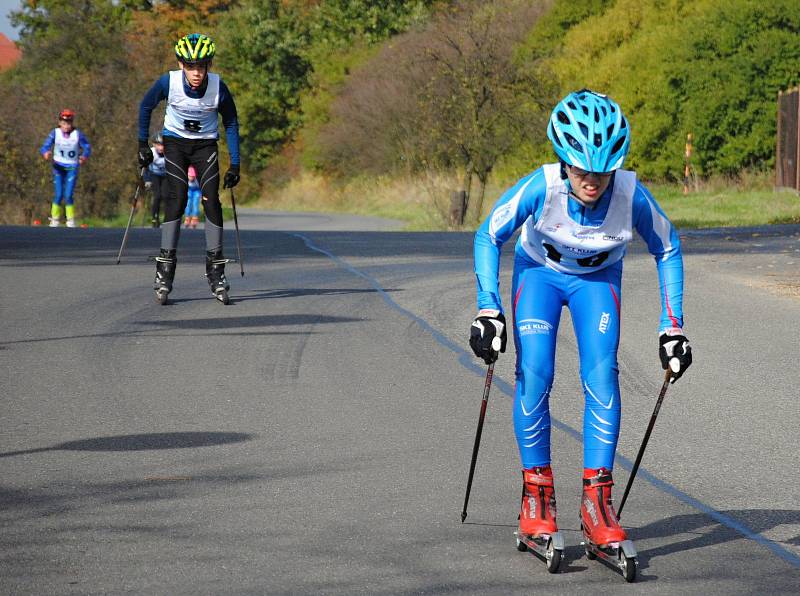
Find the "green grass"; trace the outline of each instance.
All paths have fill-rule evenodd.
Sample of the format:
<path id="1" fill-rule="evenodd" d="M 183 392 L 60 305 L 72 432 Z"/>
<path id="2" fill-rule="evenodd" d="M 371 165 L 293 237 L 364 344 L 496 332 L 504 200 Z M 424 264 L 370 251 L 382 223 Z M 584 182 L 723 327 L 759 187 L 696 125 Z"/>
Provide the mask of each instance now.
<path id="1" fill-rule="evenodd" d="M 401 178 L 364 178 L 344 184 L 335 184 L 321 176 L 305 174 L 295 179 L 280 191 L 270 193 L 252 206 L 283 211 L 346 213 L 402 220 L 405 230 L 428 231 L 447 229 L 444 217 L 444 204 L 450 187 L 455 183 L 452 179 L 428 180 Z M 719 181 L 705 183 L 699 191 L 684 195 L 680 184 L 651 184 L 647 185 L 672 222 L 679 228 L 738 227 L 800 222 L 800 195 L 790 191 L 777 192 L 769 189 L 767 178 L 749 180 L 749 188 L 731 182 Z M 79 218 L 81 222 L 93 227 L 125 227 L 129 214 L 128 210 L 111 219 Z M 504 188 L 495 184 L 489 184 L 484 205 L 484 218 Z M 149 216 L 143 216 L 141 209 L 137 209 L 134 226 L 149 225 Z M 223 206 L 224 221 L 233 222 L 232 208 Z M 436 207 L 434 197 L 442 197 Z M 470 230 L 474 225 L 464 227 Z"/>
<path id="2" fill-rule="evenodd" d="M 681 186 L 654 185 L 650 187 L 656 199 L 675 226 L 679 228 L 701 228 L 731 226 L 737 227 L 789 223 L 800 223 L 800 196 L 793 192 L 762 189 L 754 190 L 740 189 L 732 187 L 702 191 L 683 195 Z"/>

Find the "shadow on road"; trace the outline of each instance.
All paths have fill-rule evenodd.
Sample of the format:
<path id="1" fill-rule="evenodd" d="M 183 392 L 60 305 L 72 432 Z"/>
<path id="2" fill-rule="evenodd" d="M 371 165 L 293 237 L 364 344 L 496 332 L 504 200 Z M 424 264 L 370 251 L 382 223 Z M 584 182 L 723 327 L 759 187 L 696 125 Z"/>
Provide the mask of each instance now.
<path id="1" fill-rule="evenodd" d="M 255 435 L 244 433 L 228 432 L 200 431 L 193 432 L 153 433 L 91 438 L 65 442 L 48 447 L 0 453 L 0 458 L 52 451 L 130 451 L 176 449 L 194 448 L 220 445 L 247 441 L 253 439 Z"/>
<path id="2" fill-rule="evenodd" d="M 639 552 L 646 560 L 653 558 L 705 547 L 745 538 L 742 532 L 722 524 L 703 513 L 676 516 L 657 521 L 637 529 L 632 529 L 630 533 L 635 541 L 651 538 L 662 538 L 672 536 L 676 538 L 673 542 Z M 800 523 L 800 510 L 772 510 L 748 509 L 746 510 L 725 510 L 720 513 L 737 521 L 754 533 L 762 536 L 778 545 L 788 545 L 800 547 L 800 535 L 796 532 Z"/>
<path id="3" fill-rule="evenodd" d="M 171 327 L 183 329 L 223 329 L 247 327 L 260 327 L 295 326 L 338 323 L 346 323 L 362 321 L 360 319 L 314 314 L 287 314 L 285 315 L 272 315 L 186 319 L 151 321 L 137 321 L 136 324 L 141 325 L 160 327 Z"/>

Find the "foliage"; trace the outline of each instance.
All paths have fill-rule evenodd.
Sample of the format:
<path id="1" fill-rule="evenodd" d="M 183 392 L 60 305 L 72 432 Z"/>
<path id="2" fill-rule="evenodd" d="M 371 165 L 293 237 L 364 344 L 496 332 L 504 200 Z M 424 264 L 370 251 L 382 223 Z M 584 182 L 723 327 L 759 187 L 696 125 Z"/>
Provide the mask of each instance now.
<path id="1" fill-rule="evenodd" d="M 171 48 L 177 35 L 201 30 L 215 37 L 219 49 L 216 64 L 235 96 L 239 112 L 246 183 L 271 163 L 290 162 L 321 172 L 334 172 L 348 176 L 402 172 L 459 174 L 468 190 L 474 175 L 484 189 L 489 173 L 502 180 L 511 179 L 554 157 L 545 136 L 544 118 L 559 95 L 586 86 L 610 94 L 627 111 L 634 135 L 628 165 L 646 179 L 680 179 L 686 133 L 694 133 L 694 167 L 703 176 L 736 176 L 744 170 L 766 171 L 773 166 L 775 141 L 775 98 L 778 91 L 800 83 L 800 19 L 795 0 L 548 0 L 534 3 L 521 1 L 369 0 L 27 0 L 11 18 L 20 29 L 23 58 L 16 67 L 0 75 L 0 140 L 7 149 L 0 155 L 5 184 L 0 189 L 0 203 L 5 221 L 45 213 L 50 192 L 49 170 L 36 151 L 63 106 L 77 110 L 76 124 L 91 140 L 95 154 L 80 173 L 77 206 L 82 215 L 106 216 L 128 201 L 133 190 L 136 119 L 140 97 L 157 76 L 175 66 Z M 473 215 L 482 211 L 479 197 Z"/>
<path id="2" fill-rule="evenodd" d="M 311 64 L 301 54 L 310 41 L 308 28 L 297 7 L 277 0 L 255 0 L 239 10 L 231 13 L 221 22 L 218 44 L 226 49 L 220 53 L 218 61 L 226 73 L 226 80 L 235 96 L 239 115 L 243 155 L 254 168 L 263 168 L 268 160 L 292 132 L 298 123 L 299 92 L 306 87 Z"/>
<path id="3" fill-rule="evenodd" d="M 14 150 L 0 153 L 0 168 L 8 176 L 9 184 L 0 189 L 0 198 L 5 218 L 19 217 L 20 205 L 26 218 L 46 216 L 52 192 L 49 182 L 51 169 L 39 158 L 38 147 L 56 124 L 58 111 L 66 106 L 77 112 L 75 125 L 85 133 L 93 147 L 93 156 L 81 169 L 76 194 L 76 204 L 79 214 L 109 215 L 115 211 L 120 197 L 130 195 L 135 172 L 131 156 L 136 150 L 119 139 L 135 139 L 134 120 L 128 98 L 136 95 L 142 83 L 137 73 L 129 71 L 128 60 L 132 47 L 126 34 L 128 15 L 122 7 L 107 0 L 80 0 L 79 4 L 57 0 L 30 3 L 28 9 L 14 15 L 15 23 L 22 25 L 21 40 L 24 55 L 18 66 L 4 75 L 3 92 L 0 96 L 0 129 L 13 140 Z M 128 170 L 119 167 L 119 163 L 131 163 Z M 75 9 L 80 10 L 81 18 L 75 19 Z"/>
<path id="4" fill-rule="evenodd" d="M 540 14 L 540 9 L 527 3 L 504 0 L 465 3 L 434 18 L 427 27 L 398 37 L 352 75 L 333 105 L 334 118 L 324 131 L 328 166 L 349 175 L 358 171 L 389 172 L 408 167 L 416 171 L 456 168 L 464 172 L 466 188 L 474 174 L 483 188 L 498 159 L 543 123 L 544 106 L 549 104 L 548 88 L 534 63 L 520 64 L 513 61 L 513 47 Z M 480 211 L 481 193 L 476 210 Z"/>
<path id="5" fill-rule="evenodd" d="M 301 125 L 305 125 L 304 140 L 309 149 L 306 159 L 312 165 L 315 161 L 317 129 L 328 119 L 328 107 L 342 80 L 365 49 L 406 28 L 426 15 L 427 1 L 329 0 L 318 2 L 267 0 L 251 0 L 222 18 L 219 40 L 226 49 L 220 56 L 220 60 L 235 91 L 242 129 L 243 154 L 255 168 L 261 168 L 290 140 Z"/>
<path id="6" fill-rule="evenodd" d="M 800 15 L 793 0 L 777 0 L 768 3 L 751 0 L 618 0 L 568 28 L 559 51 L 551 52 L 549 64 L 558 77 L 562 93 L 586 86 L 610 94 L 627 111 L 634 135 L 628 165 L 647 178 L 678 178 L 682 176 L 685 135 L 692 131 L 695 141 L 694 165 L 701 174 L 733 174 L 745 168 L 769 168 L 774 165 L 775 103 L 776 92 L 800 81 Z M 557 0 L 554 11 L 573 4 Z M 526 47 L 527 56 L 537 56 L 536 48 Z"/>

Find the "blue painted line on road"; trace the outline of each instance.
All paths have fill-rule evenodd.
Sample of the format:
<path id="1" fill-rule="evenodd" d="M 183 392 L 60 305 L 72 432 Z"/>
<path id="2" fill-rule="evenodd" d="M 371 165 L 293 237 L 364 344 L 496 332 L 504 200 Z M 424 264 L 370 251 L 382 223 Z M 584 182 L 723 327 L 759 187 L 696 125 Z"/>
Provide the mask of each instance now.
<path id="1" fill-rule="evenodd" d="M 645 468 L 640 466 L 637 475 L 657 488 L 714 519 L 719 523 L 764 546 L 776 555 L 796 567 L 800 567 L 800 557 L 773 541 L 754 531 L 734 518 L 716 510 L 649 472 Z M 480 376 L 485 376 L 485 368 L 476 364 L 474 356 L 431 326 L 428 322 L 398 304 L 382 287 L 377 280 L 357 269 L 336 255 L 314 244 L 312 240 L 301 234 L 291 234 L 302 240 L 308 248 L 325 255 L 342 268 L 363 279 L 378 293 L 389 306 L 415 322 L 432 335 L 436 341 L 457 354 L 459 363 L 467 369 Z M 551 422 L 554 427 L 582 443 L 584 437 L 580 431 L 552 417 Z M 495 376 L 492 384 L 503 393 L 513 398 L 514 392 L 513 385 Z M 615 460 L 630 472 L 633 462 L 617 452 Z"/>

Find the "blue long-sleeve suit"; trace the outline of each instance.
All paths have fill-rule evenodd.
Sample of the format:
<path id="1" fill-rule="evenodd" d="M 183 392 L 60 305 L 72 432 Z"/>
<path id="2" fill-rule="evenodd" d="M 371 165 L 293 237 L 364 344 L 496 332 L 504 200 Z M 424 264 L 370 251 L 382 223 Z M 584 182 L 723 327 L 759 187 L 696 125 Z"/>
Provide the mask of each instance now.
<path id="1" fill-rule="evenodd" d="M 501 246 L 523 225 L 523 232 L 515 247 L 510 323 L 517 350 L 514 425 L 524 469 L 550 464 L 550 431 L 549 396 L 554 374 L 555 347 L 561 308 L 569 307 L 578 344 L 585 401 L 584 432 L 584 465 L 588 468 L 612 468 L 618 435 L 621 409 L 618 376 L 617 351 L 619 343 L 622 259 L 628 237 L 625 233 L 595 234 L 619 243 L 618 249 L 597 254 L 585 248 L 584 239 L 614 218 L 640 233 L 657 263 L 662 311 L 659 330 L 682 327 L 683 266 L 678 234 L 647 189 L 629 172 L 619 171 L 593 208 L 586 208 L 569 196 L 555 174 L 558 166 L 551 163 L 526 176 L 502 195 L 475 236 L 474 251 L 478 309 L 503 309 L 498 280 Z M 586 273 L 563 271 L 570 250 L 590 257 L 573 261 L 587 265 Z M 562 234 L 571 227 L 574 238 L 564 246 L 550 241 L 548 235 Z M 621 190 L 624 180 L 629 185 L 627 191 Z"/>

